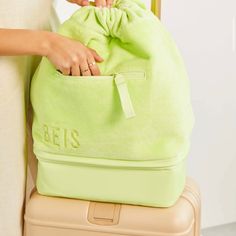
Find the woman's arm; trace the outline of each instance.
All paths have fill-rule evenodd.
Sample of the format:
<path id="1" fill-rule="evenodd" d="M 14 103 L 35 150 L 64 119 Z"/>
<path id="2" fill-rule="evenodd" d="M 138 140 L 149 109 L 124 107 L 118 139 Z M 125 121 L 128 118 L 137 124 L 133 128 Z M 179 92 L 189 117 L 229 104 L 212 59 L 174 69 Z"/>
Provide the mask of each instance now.
<path id="1" fill-rule="evenodd" d="M 15 29 L 0 29 L 0 55 L 42 55 L 40 56 L 46 55 L 46 50 L 47 45 L 46 40 L 46 35 L 44 32 L 40 31 L 33 30 Z"/>
<path id="2" fill-rule="evenodd" d="M 46 56 L 55 66 L 59 70 L 66 75 L 70 74 L 75 75 L 99 75 L 100 73 L 95 61 L 100 62 L 103 60 L 95 51 L 86 47 L 81 43 L 77 41 L 68 38 L 52 32 L 35 30 L 15 29 L 0 29 L 0 56 L 3 55 L 9 56 L 12 55 L 35 55 Z"/>

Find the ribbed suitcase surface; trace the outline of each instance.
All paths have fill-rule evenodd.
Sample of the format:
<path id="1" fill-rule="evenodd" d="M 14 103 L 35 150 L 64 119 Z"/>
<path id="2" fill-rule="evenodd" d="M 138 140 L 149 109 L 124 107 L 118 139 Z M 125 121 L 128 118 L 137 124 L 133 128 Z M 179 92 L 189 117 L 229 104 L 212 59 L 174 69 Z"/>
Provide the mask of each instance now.
<path id="1" fill-rule="evenodd" d="M 148 207 L 114 203 L 95 202 L 82 200 L 43 196 L 34 191 L 27 205 L 25 215 L 25 236 L 102 236 L 116 236 L 114 235 L 124 236 L 200 236 L 200 196 L 198 187 L 193 180 L 188 179 L 184 190 L 180 198 L 174 206 L 167 208 Z"/>

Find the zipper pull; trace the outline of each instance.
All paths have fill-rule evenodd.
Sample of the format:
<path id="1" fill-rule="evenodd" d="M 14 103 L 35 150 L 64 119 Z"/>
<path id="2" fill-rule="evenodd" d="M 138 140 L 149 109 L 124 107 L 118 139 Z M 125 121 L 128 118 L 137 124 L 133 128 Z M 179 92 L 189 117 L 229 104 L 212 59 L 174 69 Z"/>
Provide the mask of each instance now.
<path id="1" fill-rule="evenodd" d="M 125 116 L 127 119 L 136 116 L 131 99 L 129 93 L 126 81 L 124 76 L 120 74 L 115 74 L 115 75 L 114 79 L 118 90 L 119 95 L 122 108 L 123 112 L 124 112 Z"/>

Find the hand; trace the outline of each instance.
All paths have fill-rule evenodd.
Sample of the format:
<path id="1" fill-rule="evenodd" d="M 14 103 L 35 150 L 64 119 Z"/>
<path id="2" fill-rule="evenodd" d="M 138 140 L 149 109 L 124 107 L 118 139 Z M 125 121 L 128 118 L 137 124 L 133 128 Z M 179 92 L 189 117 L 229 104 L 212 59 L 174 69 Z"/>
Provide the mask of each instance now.
<path id="1" fill-rule="evenodd" d="M 77 76 L 81 75 L 85 76 L 96 75 L 100 75 L 100 72 L 96 62 L 101 62 L 104 60 L 92 49 L 88 48 L 78 41 L 72 40 L 68 38 L 55 33 L 50 32 L 46 32 L 46 39 L 44 45 L 44 54 L 55 66 L 55 67 L 65 75 L 73 75 Z"/>
<path id="2" fill-rule="evenodd" d="M 100 7 L 111 7 L 113 2 L 113 0 L 95 0 L 95 6 Z M 81 6 L 88 6 L 89 4 L 89 0 L 66 0 L 69 2 L 77 4 Z"/>

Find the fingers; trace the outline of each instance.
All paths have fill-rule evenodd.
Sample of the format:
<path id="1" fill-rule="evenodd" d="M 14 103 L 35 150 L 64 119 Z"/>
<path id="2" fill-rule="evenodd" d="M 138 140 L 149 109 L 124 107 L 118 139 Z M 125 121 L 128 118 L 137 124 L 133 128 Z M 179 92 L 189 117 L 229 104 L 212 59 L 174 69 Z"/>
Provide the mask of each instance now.
<path id="1" fill-rule="evenodd" d="M 111 0 L 107 0 L 107 7 L 109 7 L 109 9 L 112 5 L 113 1 Z"/>
<path id="2" fill-rule="evenodd" d="M 95 0 L 95 5 L 98 7 L 106 7 L 106 0 Z"/>
<path id="3" fill-rule="evenodd" d="M 91 72 L 89 66 L 87 62 L 87 60 L 83 60 L 80 64 L 80 68 L 82 76 L 91 76 Z"/>
<path id="4" fill-rule="evenodd" d="M 96 76 L 100 75 L 100 71 L 97 65 L 93 56 L 92 55 L 88 57 L 88 65 L 92 75 Z"/>
<path id="5" fill-rule="evenodd" d="M 81 4 L 81 6 L 88 6 L 89 5 L 89 1 L 85 0 L 83 0 Z"/>
<path id="6" fill-rule="evenodd" d="M 72 65 L 71 71 L 71 75 L 76 76 L 80 76 L 81 74 L 80 66 L 78 65 L 74 65 L 73 67 Z"/>
<path id="7" fill-rule="evenodd" d="M 63 66 L 59 69 L 57 70 L 60 71 L 63 75 L 82 76 L 89 76 L 93 75 L 94 76 L 98 76 L 100 75 L 100 71 L 98 66 L 95 61 L 95 59 L 92 54 L 89 54 L 88 56 L 83 59 L 79 60 L 75 60 L 74 62 L 67 64 Z"/>
<path id="8" fill-rule="evenodd" d="M 93 49 L 93 51 L 95 58 L 92 53 L 91 54 L 89 49 L 89 51 L 83 58 L 79 59 L 75 57 L 73 59 L 73 63 L 72 61 L 71 66 L 66 66 L 59 70 L 65 75 L 80 76 L 92 76 L 90 75 L 96 76 L 100 75 L 100 71 L 98 66 L 95 61 L 96 61 L 95 56 L 96 57 L 101 61 L 102 59 Z"/>
<path id="9" fill-rule="evenodd" d="M 96 61 L 98 62 L 102 62 L 103 60 L 103 58 L 102 58 L 98 55 L 96 51 L 90 48 L 86 48 L 86 50 L 88 50 L 83 59 L 80 59 L 79 63 L 76 63 L 77 68 L 80 67 L 80 75 L 85 76 L 89 76 L 93 75 L 94 76 L 98 76 L 101 74 L 98 65 L 97 66 Z M 72 71 L 72 75 L 78 75 L 79 72 L 76 70 L 75 70 L 76 72 L 75 73 L 73 69 Z"/>
<path id="10" fill-rule="evenodd" d="M 65 65 L 58 69 L 63 75 L 67 75 L 71 74 L 71 70 L 69 65 L 67 62 Z"/>
<path id="11" fill-rule="evenodd" d="M 54 33 L 50 33 L 52 34 L 50 40 L 49 46 L 46 55 L 49 60 L 54 64 L 55 68 L 59 71 L 64 75 L 83 76 L 100 75 L 100 71 L 96 62 L 101 62 L 104 60 L 96 52 L 96 51 L 92 49 L 87 47 L 80 42 Z"/>
<path id="12" fill-rule="evenodd" d="M 58 70 L 64 75 L 70 75 L 71 73 L 70 69 L 63 69 L 65 68 Z"/>
<path id="13" fill-rule="evenodd" d="M 77 4 L 81 6 L 88 6 L 89 5 L 89 1 L 87 0 L 66 0 L 69 2 Z"/>
<path id="14" fill-rule="evenodd" d="M 90 48 L 89 49 L 89 50 L 94 58 L 96 60 L 94 61 L 101 62 L 103 61 L 103 58 L 98 55 L 96 51 Z"/>

